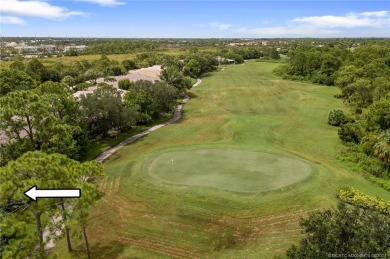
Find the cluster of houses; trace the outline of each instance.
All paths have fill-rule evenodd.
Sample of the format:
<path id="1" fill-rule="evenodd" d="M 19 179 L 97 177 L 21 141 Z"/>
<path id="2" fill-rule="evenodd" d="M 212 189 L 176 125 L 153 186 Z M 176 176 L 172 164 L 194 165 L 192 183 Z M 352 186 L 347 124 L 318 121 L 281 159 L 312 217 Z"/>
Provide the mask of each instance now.
<path id="1" fill-rule="evenodd" d="M 59 46 L 48 44 L 34 44 L 34 42 L 31 42 L 28 44 L 24 42 L 19 43 L 10 41 L 12 42 L 3 42 L 1 47 L 8 48 L 3 50 L 1 54 L 1 59 L 7 60 L 5 59 L 15 53 L 10 50 L 10 48 L 14 49 L 17 53 L 21 55 L 25 58 L 34 58 L 41 54 L 46 54 L 55 55 L 60 53 L 64 54 L 74 48 L 77 52 L 83 51 L 88 47 L 85 45 L 79 45 Z"/>
<path id="2" fill-rule="evenodd" d="M 247 41 L 242 42 L 232 42 L 227 45 L 232 46 L 280 46 L 285 45 L 289 42 L 280 40 L 278 41 L 272 40 L 274 41 L 266 40 L 254 40 L 244 39 L 242 39 Z"/>

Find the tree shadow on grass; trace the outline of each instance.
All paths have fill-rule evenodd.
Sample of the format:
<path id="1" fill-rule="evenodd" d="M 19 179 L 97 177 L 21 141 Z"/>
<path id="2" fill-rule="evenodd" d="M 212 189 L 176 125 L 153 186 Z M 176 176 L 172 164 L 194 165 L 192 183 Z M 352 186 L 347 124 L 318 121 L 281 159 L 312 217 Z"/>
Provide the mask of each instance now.
<path id="1" fill-rule="evenodd" d="M 187 92 L 187 95 L 191 98 L 189 99 L 194 99 L 198 98 L 198 95 L 192 92 Z"/>
<path id="2" fill-rule="evenodd" d="M 208 72 L 210 73 L 206 73 L 202 75 L 201 75 L 200 79 L 201 77 L 201 79 L 206 78 L 211 76 L 213 72 Z"/>
<path id="3" fill-rule="evenodd" d="M 103 244 L 98 243 L 94 244 L 91 248 L 91 258 L 95 258 L 110 259 L 116 258 L 121 254 L 123 253 L 125 247 L 121 244 L 117 242 L 113 241 L 110 242 L 110 243 L 102 245 Z"/>

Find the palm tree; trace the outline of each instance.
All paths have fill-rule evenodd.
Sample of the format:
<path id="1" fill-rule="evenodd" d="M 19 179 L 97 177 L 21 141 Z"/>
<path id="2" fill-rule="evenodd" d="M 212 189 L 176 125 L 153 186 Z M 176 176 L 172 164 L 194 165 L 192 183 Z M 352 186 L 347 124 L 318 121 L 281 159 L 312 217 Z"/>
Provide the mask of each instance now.
<path id="1" fill-rule="evenodd" d="M 381 134 L 379 138 L 379 142 L 377 142 L 374 146 L 374 154 L 382 161 L 388 165 L 390 165 L 390 130 L 387 130 Z"/>

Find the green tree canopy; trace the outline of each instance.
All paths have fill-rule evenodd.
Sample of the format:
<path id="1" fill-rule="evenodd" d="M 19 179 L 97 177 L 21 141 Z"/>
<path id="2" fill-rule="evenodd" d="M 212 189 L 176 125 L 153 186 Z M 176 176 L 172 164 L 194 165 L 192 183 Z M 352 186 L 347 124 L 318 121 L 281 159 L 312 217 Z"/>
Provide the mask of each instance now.
<path id="1" fill-rule="evenodd" d="M 4 95 L 10 92 L 17 90 L 27 90 L 32 89 L 36 87 L 36 81 L 31 78 L 28 74 L 20 70 L 14 69 L 10 69 L 8 70 L 1 70 L 0 73 L 0 96 Z"/>
<path id="2" fill-rule="evenodd" d="M 6 239 L 3 250 L 3 254 L 12 256 L 12 258 L 19 258 L 39 252 L 39 257 L 44 256 L 43 249 L 43 231 L 51 222 L 45 224 L 42 220 L 42 216 L 45 212 L 48 216 L 56 216 L 62 210 L 58 205 L 61 199 L 56 199 L 38 198 L 37 202 L 29 200 L 23 193 L 35 185 L 40 189 L 79 188 L 81 189 L 83 204 L 87 207 L 92 205 L 97 198 L 91 194 L 91 189 L 101 196 L 96 188 L 96 184 L 103 174 L 101 164 L 95 161 L 80 163 L 68 158 L 64 155 L 56 154 L 48 154 L 38 151 L 25 153 L 17 159 L 9 162 L 6 166 L 0 168 L 0 209 L 3 213 L 1 218 L 0 224 L 9 224 L 9 229 L 5 232 L 1 232 L 2 240 Z M 26 224 L 36 224 L 35 230 L 26 227 Z M 69 204 L 76 204 L 79 199 L 69 199 Z M 73 206 L 73 214 L 78 213 L 79 207 Z M 69 220 L 77 217 L 71 213 Z M 40 249 L 36 250 L 37 244 Z"/>
<path id="3" fill-rule="evenodd" d="M 90 80 L 94 82 L 96 84 L 97 77 L 98 78 L 100 77 L 103 76 L 103 73 L 100 71 L 96 69 L 92 68 L 88 69 L 84 74 L 84 76 L 86 80 Z"/>
<path id="4" fill-rule="evenodd" d="M 46 67 L 37 59 L 31 59 L 27 64 L 26 69 L 25 67 L 25 72 L 31 76 L 35 80 L 43 82 L 47 80 L 48 76 L 48 73 Z"/>
<path id="5" fill-rule="evenodd" d="M 62 85 L 50 82 L 41 85 L 36 91 L 14 91 L 0 98 L 0 126 L 5 132 L 9 140 L 7 144 L 12 146 L 12 150 L 7 148 L 2 149 L 2 156 L 15 159 L 23 153 L 29 150 L 42 150 L 51 153 L 55 152 L 70 155 L 77 154 L 78 145 L 73 136 L 81 133 L 80 127 L 72 123 L 76 103 L 71 99 L 66 99 L 70 96 L 58 94 L 58 92 L 66 90 L 61 89 Z"/>
<path id="6" fill-rule="evenodd" d="M 351 206 L 340 202 L 336 208 L 310 213 L 308 217 L 301 220 L 300 224 L 303 229 L 304 238 L 300 241 L 299 245 L 293 245 L 287 252 L 287 257 L 299 259 L 304 258 L 328 258 L 330 254 L 386 254 L 390 245 L 390 238 L 388 234 L 390 231 L 390 220 L 388 216 L 371 209 L 363 209 L 356 206 Z"/>
<path id="7" fill-rule="evenodd" d="M 198 60 L 194 59 L 190 59 L 187 63 L 184 68 L 184 74 L 190 76 L 194 78 L 196 78 L 200 76 L 202 71 L 201 69 L 201 65 Z"/>
<path id="8" fill-rule="evenodd" d="M 126 106 L 122 101 L 122 96 L 120 91 L 110 86 L 102 86 L 92 93 L 86 95 L 82 95 L 80 99 L 80 118 L 87 126 L 89 132 L 93 135 L 101 134 L 106 135 L 110 129 L 117 129 L 121 130 L 126 129 L 136 124 L 138 114 L 136 108 L 132 106 Z"/>
<path id="9" fill-rule="evenodd" d="M 191 78 L 186 77 L 182 74 L 177 66 L 171 65 L 173 66 L 169 66 L 162 70 L 160 77 L 160 79 L 173 86 L 180 92 L 184 92 L 186 89 L 190 89 L 192 86 Z"/>

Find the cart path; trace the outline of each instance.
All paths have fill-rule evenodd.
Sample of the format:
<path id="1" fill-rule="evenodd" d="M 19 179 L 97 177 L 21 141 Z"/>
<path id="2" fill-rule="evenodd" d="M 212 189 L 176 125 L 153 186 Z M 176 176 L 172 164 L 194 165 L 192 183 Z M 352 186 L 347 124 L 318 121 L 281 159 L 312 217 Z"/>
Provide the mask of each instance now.
<path id="1" fill-rule="evenodd" d="M 148 134 L 158 129 L 168 125 L 180 119 L 182 115 L 181 111 L 185 103 L 186 104 L 190 99 L 190 97 L 186 94 L 184 94 L 184 98 L 181 104 L 179 104 L 175 110 L 173 117 L 169 120 L 161 124 L 156 125 L 147 130 L 132 136 L 105 151 L 95 158 L 95 160 L 102 162 L 122 148 L 127 145 L 134 142 L 139 139 Z M 197 79 L 197 82 L 192 86 L 195 87 L 197 86 L 202 82 L 201 79 Z"/>
<path id="2" fill-rule="evenodd" d="M 154 126 L 151 128 L 133 136 L 108 149 L 94 159 L 101 162 L 106 159 L 125 146 L 158 129 L 165 126 L 170 124 L 180 119 L 181 117 L 181 111 L 185 103 L 187 103 L 191 98 L 186 94 L 184 94 L 184 98 L 181 104 L 178 105 L 174 113 L 173 117 L 169 120 L 161 124 Z M 45 251 L 51 250 L 56 244 L 55 238 L 51 238 L 49 229 L 45 228 L 43 232 L 44 239 L 46 243 L 44 247 Z M 56 223 L 62 220 L 62 215 L 57 215 L 51 219 Z M 54 231 L 56 238 L 62 234 L 62 229 Z M 195 87 L 203 81 L 201 79 L 197 79 L 197 82 L 192 86 Z"/>

